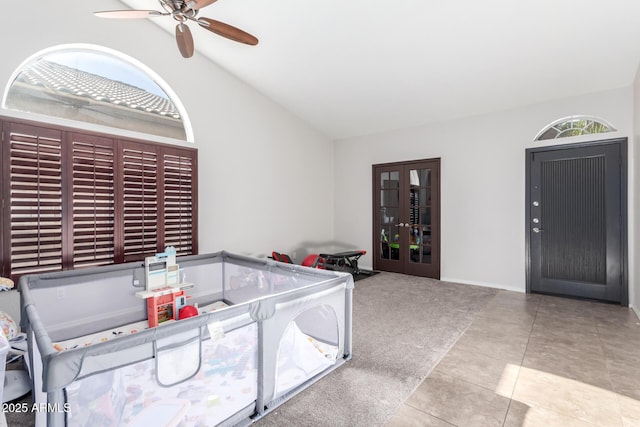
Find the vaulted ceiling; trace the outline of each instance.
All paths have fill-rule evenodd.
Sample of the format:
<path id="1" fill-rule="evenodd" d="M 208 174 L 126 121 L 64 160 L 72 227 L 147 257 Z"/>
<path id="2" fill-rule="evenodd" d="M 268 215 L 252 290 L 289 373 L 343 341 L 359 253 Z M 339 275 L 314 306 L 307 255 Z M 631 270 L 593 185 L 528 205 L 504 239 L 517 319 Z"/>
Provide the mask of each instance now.
<path id="1" fill-rule="evenodd" d="M 426 124 L 431 122 L 503 110 L 534 103 L 631 85 L 640 63 L 640 2 L 633 0 L 392 0 L 219 0 L 200 11 L 199 15 L 226 22 L 258 37 L 259 45 L 249 46 L 233 42 L 190 24 L 197 51 L 287 109 L 333 140 Z M 160 9 L 156 0 L 122 0 L 126 7 L 137 9 Z M 176 24 L 171 18 L 151 19 L 172 33 Z"/>

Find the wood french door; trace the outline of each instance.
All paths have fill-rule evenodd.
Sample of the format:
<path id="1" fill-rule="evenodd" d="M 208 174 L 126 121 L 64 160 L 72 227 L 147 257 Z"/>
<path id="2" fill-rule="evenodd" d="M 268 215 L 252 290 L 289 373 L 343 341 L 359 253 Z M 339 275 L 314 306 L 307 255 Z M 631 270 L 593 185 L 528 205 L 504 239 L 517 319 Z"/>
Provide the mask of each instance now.
<path id="1" fill-rule="evenodd" d="M 440 279 L 440 158 L 396 163 L 373 165 L 373 269 Z"/>
<path id="2" fill-rule="evenodd" d="M 527 238 L 528 260 L 527 283 L 529 291 L 627 304 L 626 260 L 627 256 L 626 138 L 593 143 L 551 147 L 527 150 Z"/>

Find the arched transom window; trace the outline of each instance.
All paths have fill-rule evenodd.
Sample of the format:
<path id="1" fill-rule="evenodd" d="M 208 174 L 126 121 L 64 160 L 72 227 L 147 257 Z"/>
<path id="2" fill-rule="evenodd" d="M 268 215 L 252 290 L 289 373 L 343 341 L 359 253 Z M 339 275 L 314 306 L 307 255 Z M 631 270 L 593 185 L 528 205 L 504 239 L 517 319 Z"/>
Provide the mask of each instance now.
<path id="1" fill-rule="evenodd" d="M 572 116 L 557 120 L 545 128 L 536 136 L 535 141 L 553 139 L 573 136 L 604 133 L 608 132 L 617 131 L 612 125 L 601 119 L 588 116 Z"/>
<path id="2" fill-rule="evenodd" d="M 23 63 L 7 86 L 3 102 L 3 108 L 24 112 L 44 115 L 182 140 L 193 141 L 189 124 L 180 102 L 165 82 L 149 69 L 137 61 L 118 52 L 97 46 L 83 45 L 67 45 L 53 48 L 39 53 Z"/>

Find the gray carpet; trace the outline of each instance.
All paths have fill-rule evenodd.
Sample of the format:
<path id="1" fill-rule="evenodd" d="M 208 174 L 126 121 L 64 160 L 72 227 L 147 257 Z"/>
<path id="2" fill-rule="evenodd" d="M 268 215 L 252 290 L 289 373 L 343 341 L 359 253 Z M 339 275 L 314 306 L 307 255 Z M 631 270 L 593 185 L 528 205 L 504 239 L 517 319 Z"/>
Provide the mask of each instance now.
<path id="1" fill-rule="evenodd" d="M 356 282 L 354 292 L 353 323 L 353 359 L 253 424 L 260 427 L 273 426 L 383 426 L 430 372 L 471 323 L 474 316 L 498 291 L 493 289 L 442 282 L 434 280 L 383 272 L 375 276 Z"/>

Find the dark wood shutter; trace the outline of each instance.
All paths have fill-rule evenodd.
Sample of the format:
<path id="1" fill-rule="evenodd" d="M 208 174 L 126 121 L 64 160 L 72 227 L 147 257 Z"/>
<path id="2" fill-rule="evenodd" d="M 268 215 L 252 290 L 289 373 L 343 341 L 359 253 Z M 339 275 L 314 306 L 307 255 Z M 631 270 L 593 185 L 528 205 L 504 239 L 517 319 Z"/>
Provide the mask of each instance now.
<path id="1" fill-rule="evenodd" d="M 184 255 L 194 253 L 193 233 L 195 216 L 195 205 L 194 196 L 196 192 L 194 179 L 195 175 L 195 156 L 182 154 L 173 150 L 165 149 L 163 153 L 164 186 L 163 190 L 164 224 L 164 246 L 174 246 L 178 255 Z"/>
<path id="2" fill-rule="evenodd" d="M 85 266 L 94 266 L 114 263 L 114 221 L 115 217 L 114 206 L 114 143 L 111 139 L 79 134 L 73 134 L 71 139 L 73 176 L 72 183 L 73 241 L 73 256 L 72 260 L 73 268 Z"/>
<path id="3" fill-rule="evenodd" d="M 16 279 L 23 274 L 62 270 L 140 260 L 164 250 L 166 246 L 174 246 L 179 255 L 197 254 L 197 151 L 191 148 L 177 147 L 143 141 L 123 140 L 110 135 L 81 131 L 18 120 L 0 119 L 2 134 L 2 149 L 0 153 L 2 210 L 0 232 L 0 260 L 1 274 Z"/>
<path id="4" fill-rule="evenodd" d="M 5 185 L 5 203 L 9 209 L 8 231 L 5 224 L 5 234 L 10 238 L 9 249 L 4 251 L 5 257 L 9 251 L 10 261 L 3 260 L 4 265 L 9 264 L 11 276 L 37 272 L 62 270 L 63 264 L 63 256 L 61 243 L 63 232 L 62 171 L 62 131 L 12 123 L 5 127 L 5 155 L 8 159 L 9 171 L 2 175 L 9 178 L 8 189 Z"/>
<path id="5" fill-rule="evenodd" d="M 158 178 L 158 151 L 139 144 L 125 144 L 122 149 L 123 183 L 122 195 L 123 199 L 124 243 L 124 262 L 139 260 L 157 253 L 158 247 L 158 188 L 157 184 Z"/>

